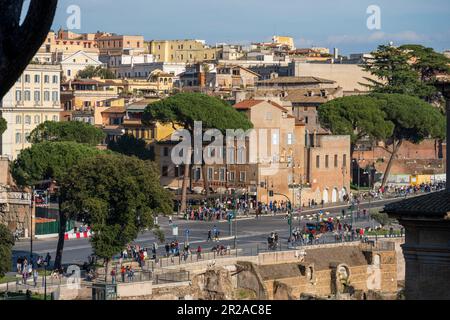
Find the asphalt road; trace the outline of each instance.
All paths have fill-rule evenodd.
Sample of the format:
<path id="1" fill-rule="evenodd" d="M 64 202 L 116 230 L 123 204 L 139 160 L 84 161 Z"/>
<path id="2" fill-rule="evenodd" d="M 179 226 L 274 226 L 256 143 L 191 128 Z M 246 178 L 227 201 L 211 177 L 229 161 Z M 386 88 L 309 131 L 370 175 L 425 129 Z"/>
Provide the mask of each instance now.
<path id="1" fill-rule="evenodd" d="M 256 250 L 257 246 L 267 247 L 267 238 L 271 232 L 278 232 L 282 245 L 286 246 L 289 233 L 289 227 L 285 215 L 276 215 L 260 216 L 258 220 L 253 216 L 239 218 L 237 222 L 237 244 L 240 249 L 248 250 L 249 253 Z M 167 242 L 177 239 L 181 242 L 186 241 L 185 231 L 189 228 L 189 241 L 192 249 L 200 245 L 206 250 L 217 243 L 206 243 L 208 230 L 216 226 L 220 232 L 220 244 L 234 246 L 235 222 L 232 226 L 232 234 L 229 233 L 229 223 L 225 221 L 188 221 L 174 218 L 173 224 L 178 225 L 178 237 L 172 236 L 172 227 L 166 217 L 159 217 L 160 228 L 164 232 Z M 65 240 L 63 259 L 63 264 L 82 264 L 92 252 L 92 247 L 88 239 Z M 57 239 L 47 239 L 45 240 L 34 240 L 33 245 L 33 256 L 45 255 L 50 252 L 53 261 L 56 251 Z M 25 240 L 16 243 L 13 249 L 13 262 L 20 256 L 30 256 L 30 241 Z M 293 228 L 304 226 L 308 219 L 308 215 L 319 213 L 319 209 L 306 210 L 301 213 L 302 219 L 298 213 L 293 221 Z M 136 239 L 135 243 L 145 247 L 150 247 L 152 243 L 156 241 L 152 232 L 144 232 Z M 348 205 L 327 208 L 323 210 L 330 212 L 330 216 L 339 216 L 343 208 L 347 209 Z M 371 201 L 371 209 L 381 208 L 386 204 L 400 199 Z M 374 226 L 374 221 L 357 221 L 354 227 Z M 369 209 L 369 203 L 361 203 L 360 209 Z M 164 246 L 159 246 L 159 253 L 164 252 Z M 329 237 L 328 241 L 335 241 Z"/>

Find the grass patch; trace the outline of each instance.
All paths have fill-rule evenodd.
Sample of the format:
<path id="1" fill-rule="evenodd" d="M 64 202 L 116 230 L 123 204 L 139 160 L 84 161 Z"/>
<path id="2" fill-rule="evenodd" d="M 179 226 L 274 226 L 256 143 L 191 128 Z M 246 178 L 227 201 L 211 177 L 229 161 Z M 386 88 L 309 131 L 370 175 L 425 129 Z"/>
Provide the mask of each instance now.
<path id="1" fill-rule="evenodd" d="M 2 284 L 10 282 L 15 282 L 16 280 L 16 276 L 8 275 L 4 276 L 6 277 L 0 278 L 0 284 Z"/>
<path id="2" fill-rule="evenodd" d="M 235 291 L 235 295 L 236 299 L 241 300 L 255 300 L 256 298 L 256 294 L 254 291 L 247 289 L 236 289 Z"/>

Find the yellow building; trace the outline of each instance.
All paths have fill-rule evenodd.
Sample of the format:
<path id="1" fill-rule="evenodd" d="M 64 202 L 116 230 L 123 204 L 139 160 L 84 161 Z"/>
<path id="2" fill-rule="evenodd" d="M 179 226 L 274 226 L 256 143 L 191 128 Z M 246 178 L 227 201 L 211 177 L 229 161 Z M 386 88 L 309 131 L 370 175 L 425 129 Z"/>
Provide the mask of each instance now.
<path id="1" fill-rule="evenodd" d="M 7 122 L 7 129 L 0 139 L 0 154 L 7 157 L 12 160 L 16 158 L 22 150 L 31 146 L 27 139 L 30 133 L 41 123 L 47 121 L 60 121 L 61 104 L 60 99 L 60 81 L 61 67 L 57 65 L 52 65 L 30 64 L 15 84 L 5 96 L 0 104 L 0 116 L 4 118 Z"/>
<path id="2" fill-rule="evenodd" d="M 126 93 L 135 95 L 140 96 L 156 96 L 162 94 L 167 94 L 172 92 L 173 88 L 174 80 L 175 76 L 171 74 L 165 73 L 160 70 L 156 70 L 152 72 L 147 80 L 129 79 L 108 79 L 106 80 L 98 78 L 92 79 L 108 87 L 119 94 Z"/>
<path id="3" fill-rule="evenodd" d="M 273 42 L 274 43 L 288 46 L 291 50 L 295 48 L 295 46 L 294 41 L 292 37 L 282 36 L 273 36 L 272 40 Z"/>
<path id="4" fill-rule="evenodd" d="M 83 35 L 61 30 L 57 33 L 53 32 L 54 31 L 49 32 L 45 41 L 41 47 L 38 53 L 49 53 L 53 55 L 52 57 L 53 61 L 62 60 L 63 58 L 73 54 L 79 51 L 82 51 L 90 55 L 97 56 L 97 58 L 99 54 L 99 50 L 95 34 L 87 34 Z"/>
<path id="5" fill-rule="evenodd" d="M 214 60 L 217 58 L 217 48 L 211 48 L 205 45 L 204 41 L 196 40 L 154 40 L 149 43 L 149 53 L 154 55 L 157 62 L 191 63 Z"/>

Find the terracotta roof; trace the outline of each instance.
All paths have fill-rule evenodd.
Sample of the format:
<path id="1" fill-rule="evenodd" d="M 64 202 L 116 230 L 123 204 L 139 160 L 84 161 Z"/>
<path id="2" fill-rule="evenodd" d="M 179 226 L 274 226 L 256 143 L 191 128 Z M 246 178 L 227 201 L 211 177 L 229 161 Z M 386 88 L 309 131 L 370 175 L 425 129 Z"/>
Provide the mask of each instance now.
<path id="1" fill-rule="evenodd" d="M 256 100 L 250 99 L 252 100 L 245 100 L 238 103 L 234 105 L 235 110 L 236 109 L 239 109 L 246 110 L 251 108 L 265 101 L 266 100 Z"/>
<path id="2" fill-rule="evenodd" d="M 324 103 L 334 98 L 337 93 L 343 89 L 338 87 L 333 89 L 304 89 L 290 90 L 286 91 L 287 95 L 283 100 L 288 101 L 295 103 Z M 326 92 L 326 96 L 321 96 L 323 90 Z"/>
<path id="3" fill-rule="evenodd" d="M 126 111 L 124 107 L 111 107 L 107 109 L 100 113 L 125 113 Z"/>
<path id="4" fill-rule="evenodd" d="M 437 192 L 404 200 L 386 205 L 384 211 L 385 212 L 394 217 L 413 217 L 436 218 L 443 218 L 450 214 L 450 190 L 444 190 L 446 191 Z"/>
<path id="5" fill-rule="evenodd" d="M 234 105 L 234 108 L 240 110 L 246 110 L 250 109 L 259 104 L 265 102 L 269 103 L 272 105 L 285 112 L 289 111 L 288 110 L 280 105 L 272 101 L 268 100 L 259 100 L 251 99 L 249 100 L 245 100 L 241 102 Z"/>
<path id="6" fill-rule="evenodd" d="M 298 77 L 281 77 L 259 81 L 258 80 L 258 84 L 279 84 L 288 83 L 313 84 L 321 84 L 319 83 L 334 84 L 335 82 L 336 81 L 321 78 L 317 77 L 307 76 L 302 76 Z"/>

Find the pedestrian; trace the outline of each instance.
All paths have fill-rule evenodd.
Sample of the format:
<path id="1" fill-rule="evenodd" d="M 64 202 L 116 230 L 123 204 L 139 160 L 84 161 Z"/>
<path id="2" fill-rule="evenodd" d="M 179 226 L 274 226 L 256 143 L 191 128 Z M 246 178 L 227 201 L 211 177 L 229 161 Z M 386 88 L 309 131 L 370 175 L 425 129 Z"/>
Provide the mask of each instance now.
<path id="1" fill-rule="evenodd" d="M 172 216 L 169 216 L 169 225 L 171 225 L 173 221 L 172 220 Z"/>
<path id="2" fill-rule="evenodd" d="M 121 271 L 119 272 L 121 272 L 121 276 L 122 282 L 125 282 L 125 276 L 126 270 L 125 266 L 122 265 L 121 267 Z"/>
<path id="3" fill-rule="evenodd" d="M 37 287 L 38 276 L 38 272 L 37 269 L 34 269 L 33 272 L 33 276 L 34 286 Z"/>
<path id="4" fill-rule="evenodd" d="M 211 230 L 208 230 L 208 233 L 207 242 L 212 241 L 212 236 L 211 238 L 212 234 Z"/>
<path id="5" fill-rule="evenodd" d="M 45 261 L 47 266 L 50 266 L 51 258 L 51 256 L 49 252 L 48 252 L 46 256 Z"/>
<path id="6" fill-rule="evenodd" d="M 111 271 L 111 278 L 112 284 L 115 284 L 116 282 L 116 270 L 113 268 Z"/>
<path id="7" fill-rule="evenodd" d="M 22 257 L 18 257 L 16 264 L 17 272 L 19 274 L 21 274 L 22 265 L 22 261 L 23 261 Z"/>
<path id="8" fill-rule="evenodd" d="M 202 252 L 202 247 L 199 245 L 197 249 L 197 260 L 202 258 L 201 254 Z"/>

